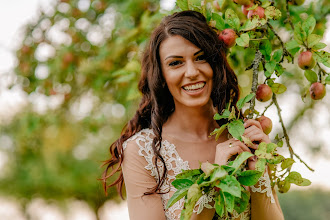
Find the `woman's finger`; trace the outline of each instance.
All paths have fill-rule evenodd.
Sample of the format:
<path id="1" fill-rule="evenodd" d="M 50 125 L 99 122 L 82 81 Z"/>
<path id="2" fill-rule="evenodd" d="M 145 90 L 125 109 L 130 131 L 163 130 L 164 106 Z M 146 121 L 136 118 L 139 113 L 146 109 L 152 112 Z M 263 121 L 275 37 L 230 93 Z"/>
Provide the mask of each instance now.
<path id="1" fill-rule="evenodd" d="M 262 130 L 261 124 L 257 121 L 253 119 L 249 119 L 245 121 L 244 124 L 245 128 L 247 128 L 253 125 L 254 125 L 260 129 Z"/>

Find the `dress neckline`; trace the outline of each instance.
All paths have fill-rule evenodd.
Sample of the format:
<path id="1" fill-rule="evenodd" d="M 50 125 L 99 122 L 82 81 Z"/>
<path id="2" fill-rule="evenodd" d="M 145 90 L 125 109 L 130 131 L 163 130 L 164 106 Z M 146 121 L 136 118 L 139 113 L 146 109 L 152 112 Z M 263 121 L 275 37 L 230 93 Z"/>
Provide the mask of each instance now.
<path id="1" fill-rule="evenodd" d="M 179 153 L 178 153 L 176 145 L 166 139 L 162 139 L 162 146 L 164 146 L 168 145 L 172 147 L 175 154 L 176 154 L 177 158 L 177 161 L 178 159 L 180 163 L 184 163 L 186 164 L 188 169 L 190 170 L 191 169 L 189 163 L 189 161 L 185 160 L 183 160 Z M 147 130 L 154 135 L 154 133 L 152 129 L 150 128 L 146 128 L 140 131 Z"/>

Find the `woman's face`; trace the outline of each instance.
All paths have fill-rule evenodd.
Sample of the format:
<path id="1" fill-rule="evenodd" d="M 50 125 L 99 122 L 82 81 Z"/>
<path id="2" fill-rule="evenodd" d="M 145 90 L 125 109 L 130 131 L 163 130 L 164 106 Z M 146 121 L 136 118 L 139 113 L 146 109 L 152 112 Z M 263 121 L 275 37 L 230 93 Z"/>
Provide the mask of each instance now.
<path id="1" fill-rule="evenodd" d="M 212 102 L 211 101 L 210 97 L 212 90 L 213 71 L 209 63 L 205 60 L 205 56 L 203 51 L 191 42 L 180 36 L 176 35 L 177 36 L 171 36 L 161 43 L 159 51 L 162 71 L 164 77 L 168 87 L 173 97 L 176 108 L 180 106 L 195 107 L 201 107 Z"/>

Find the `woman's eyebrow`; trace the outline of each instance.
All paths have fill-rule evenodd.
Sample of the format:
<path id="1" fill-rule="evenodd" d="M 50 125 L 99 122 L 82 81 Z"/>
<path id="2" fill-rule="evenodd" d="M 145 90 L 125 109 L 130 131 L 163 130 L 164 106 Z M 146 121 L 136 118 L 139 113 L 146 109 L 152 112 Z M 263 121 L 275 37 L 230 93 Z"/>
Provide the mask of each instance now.
<path id="1" fill-rule="evenodd" d="M 204 51 L 202 49 L 200 50 L 195 53 L 194 52 L 194 56 Z"/>
<path id="2" fill-rule="evenodd" d="M 164 59 L 166 60 L 170 58 L 184 58 L 181 56 L 172 55 L 167 57 Z M 204 51 L 202 50 L 197 51 L 195 54 L 194 52 L 194 56 L 195 56 L 200 53 Z"/>
<path id="3" fill-rule="evenodd" d="M 165 60 L 171 58 L 184 58 L 182 56 L 178 56 L 172 55 L 173 56 L 169 56 L 165 58 Z"/>

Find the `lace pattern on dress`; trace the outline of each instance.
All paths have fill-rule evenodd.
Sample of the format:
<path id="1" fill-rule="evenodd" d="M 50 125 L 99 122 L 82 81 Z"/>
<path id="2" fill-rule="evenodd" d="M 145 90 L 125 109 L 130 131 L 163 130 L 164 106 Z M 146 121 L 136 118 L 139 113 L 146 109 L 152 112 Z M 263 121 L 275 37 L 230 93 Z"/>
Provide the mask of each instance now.
<path id="1" fill-rule="evenodd" d="M 272 191 L 271 184 L 267 168 L 262 177 L 261 177 L 256 185 L 258 185 L 258 187 L 254 186 L 250 186 L 250 187 L 252 191 L 253 192 L 266 193 L 267 197 L 270 197 L 271 199 L 271 203 L 275 203 L 275 200 Z"/>
<path id="2" fill-rule="evenodd" d="M 170 192 L 174 193 L 177 190 L 170 183 L 175 179 L 175 176 L 179 174 L 184 170 L 188 170 L 190 169 L 188 161 L 183 161 L 177 152 L 174 144 L 172 144 L 166 140 L 163 140 L 160 152 L 165 162 L 166 167 L 168 172 L 165 182 L 161 187 L 160 191 L 165 193 L 160 195 L 162 199 L 163 207 L 165 211 L 166 219 L 171 220 L 180 219 L 180 215 L 184 205 L 184 198 L 181 199 L 168 209 L 165 208 L 170 197 Z M 158 174 L 156 168 L 153 163 L 153 159 L 154 155 L 152 147 L 152 143 L 154 136 L 152 129 L 143 129 L 131 137 L 123 143 L 123 149 L 125 150 L 127 146 L 127 142 L 135 140 L 139 147 L 139 151 L 138 152 L 140 156 L 144 157 L 147 162 L 145 169 L 150 171 L 152 176 L 158 181 Z M 212 190 L 210 194 L 204 194 L 197 202 L 194 209 L 194 213 L 200 214 L 204 207 L 210 209 L 214 208 L 209 203 L 214 200 L 213 197 L 216 191 Z M 269 178 L 268 173 L 266 177 L 266 174 L 259 185 L 259 188 L 252 188 L 255 193 L 255 191 L 262 192 L 267 192 L 267 196 L 271 196 L 273 202 L 273 196 L 271 191 Z M 233 219 L 238 218 L 242 220 L 249 219 L 250 217 L 250 205 L 244 212 L 240 214 L 234 212 Z M 157 164 L 159 169 L 159 173 L 162 173 L 164 171 L 164 167 L 161 161 L 158 161 Z M 262 191 L 261 186 L 265 187 Z"/>

